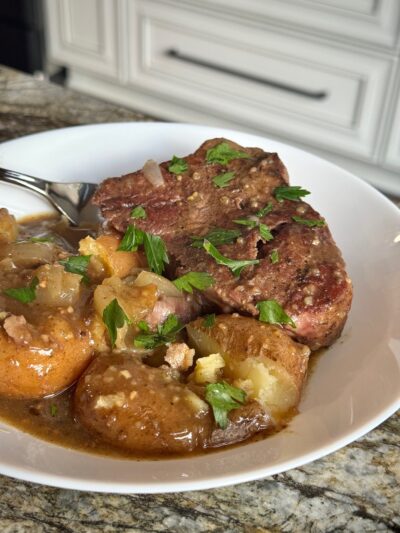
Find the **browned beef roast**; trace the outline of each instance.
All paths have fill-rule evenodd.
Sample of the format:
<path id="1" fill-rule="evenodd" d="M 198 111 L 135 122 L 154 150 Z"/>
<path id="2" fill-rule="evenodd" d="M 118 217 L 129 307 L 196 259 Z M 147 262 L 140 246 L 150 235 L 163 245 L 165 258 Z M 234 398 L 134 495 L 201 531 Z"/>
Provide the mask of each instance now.
<path id="1" fill-rule="evenodd" d="M 134 206 L 143 205 L 147 214 L 146 220 L 134 220 L 135 224 L 145 231 L 162 236 L 167 245 L 170 259 L 169 275 L 175 278 L 190 271 L 210 272 L 216 281 L 215 285 L 203 293 L 204 298 L 226 312 L 234 311 L 257 316 L 256 302 L 269 299 L 276 299 L 296 322 L 296 329 L 292 332 L 297 339 L 314 349 L 331 344 L 341 333 L 351 304 L 352 288 L 341 254 L 334 242 L 327 226 L 309 227 L 294 221 L 292 217 L 297 216 L 303 219 L 321 219 L 320 215 L 303 201 L 277 201 L 273 194 L 274 188 L 288 184 L 288 172 L 276 153 L 265 152 L 257 148 L 245 148 L 225 139 L 213 139 L 205 142 L 194 154 L 187 156 L 188 170 L 179 175 L 168 172 L 169 161 L 160 165 L 165 185 L 158 187 L 152 186 L 145 177 L 142 170 L 117 178 L 106 179 L 100 186 L 94 198 L 94 203 L 99 206 L 110 227 L 122 232 L 133 222 L 129 215 Z M 260 264 L 246 267 L 239 277 L 235 277 L 229 268 L 218 264 L 204 249 L 192 247 L 192 236 L 203 236 L 216 227 L 228 229 L 241 229 L 242 235 L 235 242 L 217 247 L 222 254 L 233 259 L 260 259 Z M 225 141 L 234 149 L 247 152 L 251 158 L 234 159 L 226 165 L 206 162 L 207 150 Z M 233 223 L 235 219 L 251 217 L 269 202 L 273 205 L 272 211 L 259 219 L 271 229 L 274 238 L 266 242 L 261 236 L 258 227 L 250 228 Z M 211 178 L 228 171 L 236 174 L 226 187 L 217 188 Z M 277 249 L 279 262 L 271 262 L 270 253 Z"/>

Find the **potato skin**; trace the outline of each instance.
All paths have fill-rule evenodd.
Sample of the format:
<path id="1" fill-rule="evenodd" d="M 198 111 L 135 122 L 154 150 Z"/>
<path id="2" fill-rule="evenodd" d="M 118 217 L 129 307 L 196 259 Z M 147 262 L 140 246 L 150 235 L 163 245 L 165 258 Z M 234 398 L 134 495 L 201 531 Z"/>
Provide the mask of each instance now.
<path id="1" fill-rule="evenodd" d="M 4 397 L 20 399 L 39 398 L 55 394 L 64 390 L 77 380 L 92 358 L 93 352 L 89 333 L 83 323 L 73 323 L 62 316 L 56 315 L 45 318 L 41 324 L 38 333 L 28 345 L 17 344 L 0 327 L 0 395 Z"/>
<path id="2" fill-rule="evenodd" d="M 202 412 L 195 413 L 186 398 L 190 391 L 186 386 L 175 379 L 164 369 L 147 366 L 130 355 L 118 354 L 98 356 L 79 380 L 74 399 L 74 410 L 81 423 L 90 431 L 94 431 L 106 441 L 114 445 L 131 451 L 149 454 L 184 453 L 203 447 L 203 443 L 210 438 L 213 426 L 213 422 L 209 408 Z"/>
<path id="3" fill-rule="evenodd" d="M 229 354 L 233 364 L 237 361 L 243 361 L 251 357 L 262 356 L 276 362 L 287 371 L 300 394 L 306 375 L 308 362 L 310 352 L 309 348 L 296 342 L 285 333 L 280 327 L 261 322 L 253 318 L 236 315 L 218 315 L 213 326 L 209 328 L 204 327 L 202 317 L 189 324 L 188 329 L 189 335 L 194 339 L 196 330 L 209 336 L 213 342 L 212 351 L 216 352 L 220 350 L 225 354 Z"/>

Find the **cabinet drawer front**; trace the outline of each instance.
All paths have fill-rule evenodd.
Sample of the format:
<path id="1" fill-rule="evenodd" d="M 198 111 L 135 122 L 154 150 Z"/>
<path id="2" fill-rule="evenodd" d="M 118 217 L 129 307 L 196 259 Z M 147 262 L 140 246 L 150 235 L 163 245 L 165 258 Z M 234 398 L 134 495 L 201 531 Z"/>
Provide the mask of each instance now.
<path id="1" fill-rule="evenodd" d="M 274 20 L 283 25 L 295 26 L 299 29 L 346 39 L 353 41 L 356 40 L 394 49 L 399 39 L 400 13 L 400 0 L 267 0 L 202 0 L 202 5 L 208 9 L 214 9 L 250 19 L 261 20 L 267 24 Z M 184 0 L 186 4 L 198 5 L 198 0 Z"/>
<path id="2" fill-rule="evenodd" d="M 272 31 L 267 32 L 215 18 L 192 14 L 189 10 L 164 5 L 156 2 L 131 0 L 129 16 L 131 32 L 129 75 L 130 82 L 201 110 L 207 114 L 220 116 L 268 132 L 274 132 L 342 151 L 368 156 L 373 152 L 375 126 L 378 122 L 391 62 L 337 48 L 329 48 L 311 41 L 291 37 Z"/>
<path id="3" fill-rule="evenodd" d="M 117 5 L 115 0 L 62 0 L 47 0 L 46 5 L 48 40 L 49 50 L 51 59 L 65 65 L 75 67 L 109 77 L 115 78 L 117 74 L 118 59 L 117 54 L 117 17 L 116 13 Z"/>

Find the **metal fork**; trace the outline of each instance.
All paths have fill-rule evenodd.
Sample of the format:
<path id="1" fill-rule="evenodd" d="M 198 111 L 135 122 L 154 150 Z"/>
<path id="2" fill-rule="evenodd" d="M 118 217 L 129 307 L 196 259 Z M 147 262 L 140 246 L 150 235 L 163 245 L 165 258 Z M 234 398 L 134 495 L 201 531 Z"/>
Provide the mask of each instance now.
<path id="1" fill-rule="evenodd" d="M 71 225 L 76 226 L 86 226 L 90 227 L 97 226 L 102 220 L 100 214 L 99 209 L 90 202 L 94 193 L 97 188 L 97 184 L 85 183 L 66 183 L 52 182 L 0 167 L 0 181 L 27 189 L 42 196 L 48 200 L 58 212 L 67 218 Z"/>

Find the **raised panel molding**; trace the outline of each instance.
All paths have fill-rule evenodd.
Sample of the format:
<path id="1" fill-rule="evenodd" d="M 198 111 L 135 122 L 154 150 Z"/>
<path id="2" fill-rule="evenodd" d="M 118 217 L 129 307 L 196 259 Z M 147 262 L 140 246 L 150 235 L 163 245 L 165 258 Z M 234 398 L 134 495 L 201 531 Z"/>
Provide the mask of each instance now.
<path id="1" fill-rule="evenodd" d="M 385 158 L 385 165 L 398 171 L 400 171 L 400 88 L 398 94 L 398 99 L 395 112 L 393 118 L 391 131 L 387 147 Z"/>
<path id="2" fill-rule="evenodd" d="M 64 65 L 75 67 L 113 78 L 117 77 L 119 61 L 118 52 L 118 39 L 117 18 L 118 0 L 46 0 L 47 28 L 50 60 Z"/>

